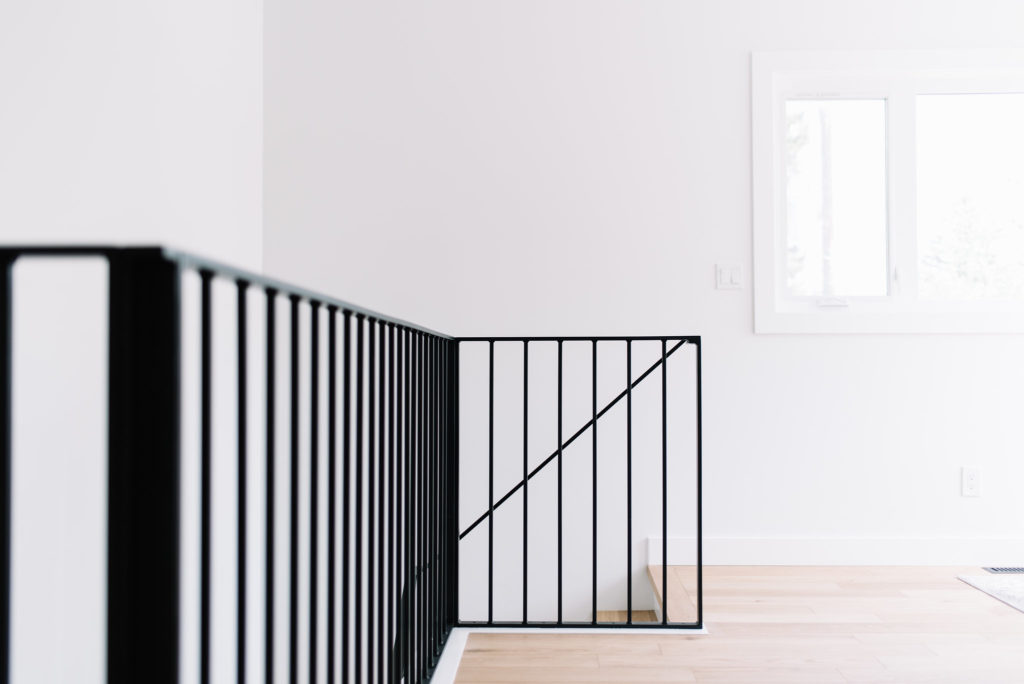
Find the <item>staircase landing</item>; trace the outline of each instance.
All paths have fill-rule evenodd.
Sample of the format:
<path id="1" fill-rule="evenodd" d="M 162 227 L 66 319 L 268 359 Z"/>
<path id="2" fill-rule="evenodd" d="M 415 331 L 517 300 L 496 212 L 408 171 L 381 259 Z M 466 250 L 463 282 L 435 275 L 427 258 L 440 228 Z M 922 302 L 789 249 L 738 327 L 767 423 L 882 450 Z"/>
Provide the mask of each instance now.
<path id="1" fill-rule="evenodd" d="M 628 611 L 624 610 L 607 610 L 603 611 L 597 611 L 597 623 L 622 623 L 627 622 Z M 633 623 L 656 623 L 658 620 L 655 610 L 634 610 L 632 619 Z"/>
<path id="2" fill-rule="evenodd" d="M 696 593 L 696 574 L 694 566 L 684 566 L 668 565 L 665 574 L 668 587 L 667 594 L 667 614 L 669 622 L 696 622 L 698 618 L 697 607 L 691 596 Z M 665 608 L 663 596 L 667 593 L 662 591 L 662 579 L 663 573 L 661 565 L 649 565 L 648 570 L 648 576 L 651 582 L 659 612 Z"/>

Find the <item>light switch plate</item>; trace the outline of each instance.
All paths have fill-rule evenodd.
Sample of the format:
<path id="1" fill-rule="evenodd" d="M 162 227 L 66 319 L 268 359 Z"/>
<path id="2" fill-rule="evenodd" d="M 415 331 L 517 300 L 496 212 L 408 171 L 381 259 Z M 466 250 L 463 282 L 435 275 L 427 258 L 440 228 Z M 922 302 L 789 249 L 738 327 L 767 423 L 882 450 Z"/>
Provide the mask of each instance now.
<path id="1" fill-rule="evenodd" d="M 716 264 L 716 289 L 741 289 L 743 285 L 742 278 L 742 265 L 733 263 L 725 263 L 721 264 Z"/>
<path id="2" fill-rule="evenodd" d="M 962 467 L 962 496 L 967 497 L 979 497 L 981 494 L 981 472 L 979 468 L 973 467 Z"/>

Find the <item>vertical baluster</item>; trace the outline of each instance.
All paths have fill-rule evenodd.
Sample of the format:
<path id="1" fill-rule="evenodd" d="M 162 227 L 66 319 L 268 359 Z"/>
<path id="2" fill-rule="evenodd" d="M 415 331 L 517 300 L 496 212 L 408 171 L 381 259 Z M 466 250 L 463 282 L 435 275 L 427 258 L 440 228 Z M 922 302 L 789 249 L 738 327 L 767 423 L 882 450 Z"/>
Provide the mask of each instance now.
<path id="1" fill-rule="evenodd" d="M 563 622 L 563 486 L 562 482 L 563 472 L 563 465 L 562 461 L 563 451 L 563 341 L 558 339 L 557 346 L 557 484 L 557 622 L 560 626 Z"/>
<path id="2" fill-rule="evenodd" d="M 395 633 L 395 571 L 397 566 L 396 551 L 396 509 L 395 492 L 396 470 L 395 446 L 396 416 L 396 368 L 395 364 L 396 350 L 395 324 L 388 324 L 388 492 L 387 496 L 388 506 L 388 533 L 387 537 L 388 549 L 388 558 L 387 577 L 388 581 L 387 602 L 387 638 L 386 642 L 388 651 L 387 666 L 388 677 L 385 682 L 397 682 L 393 650 Z"/>
<path id="3" fill-rule="evenodd" d="M 447 519 L 446 515 L 449 489 L 449 474 L 447 470 L 446 449 L 447 431 L 446 427 L 447 367 L 447 342 L 438 340 L 438 426 L 439 434 L 437 464 L 439 476 L 439 486 L 440 494 L 437 505 L 438 515 L 436 531 L 438 542 L 437 554 L 439 569 L 437 585 L 437 618 L 439 641 L 439 648 L 444 639 L 447 616 L 446 605 L 446 582 L 449 570 L 446 557 L 447 545 Z"/>
<path id="4" fill-rule="evenodd" d="M 435 336 L 431 353 L 433 370 L 433 454 L 431 458 L 430 471 L 434 481 L 433 492 L 434 496 L 430 498 L 430 508 L 433 520 L 430 526 L 430 534 L 433 544 L 430 554 L 430 562 L 432 567 L 430 587 L 431 595 L 431 610 L 430 614 L 434 637 L 434 643 L 431 651 L 434 665 L 440 652 L 441 637 L 440 588 L 441 571 L 439 526 L 440 518 L 440 505 L 444 495 L 441 483 L 440 458 L 441 433 L 440 426 L 441 408 L 440 399 L 441 377 L 440 353 L 441 341 Z"/>
<path id="5" fill-rule="evenodd" d="M 703 572 L 702 503 L 702 379 L 701 338 L 695 338 L 696 346 L 696 439 L 696 506 L 697 542 L 697 627 L 703 627 Z"/>
<path id="6" fill-rule="evenodd" d="M 424 534 L 424 559 L 425 576 L 423 601 L 424 607 L 424 667 L 429 668 L 433 661 L 433 582 L 435 571 L 433 552 L 433 504 L 435 497 L 432 462 L 434 446 L 434 428 L 433 415 L 434 409 L 433 386 L 434 377 L 433 358 L 434 336 L 428 336 L 426 340 L 425 353 L 425 409 L 426 439 L 424 453 L 424 511 L 425 515 Z"/>
<path id="7" fill-rule="evenodd" d="M 366 546 L 367 550 L 366 580 L 367 586 L 366 635 L 367 650 L 366 681 L 373 682 L 375 665 L 374 649 L 375 589 L 375 550 L 374 546 L 375 530 L 375 463 L 374 454 L 376 446 L 376 355 L 376 335 L 377 321 L 371 318 L 367 320 L 368 335 L 367 422 L 367 530 Z"/>
<path id="8" fill-rule="evenodd" d="M 248 282 L 239 279 L 236 283 L 237 291 L 237 317 L 236 321 L 237 343 L 237 535 L 237 554 L 236 651 L 236 676 L 238 684 L 246 684 L 246 668 L 247 540 L 247 366 L 247 294 Z"/>
<path id="9" fill-rule="evenodd" d="M 414 525 L 412 529 L 413 539 L 412 618 L 412 660 L 411 665 L 413 669 L 411 681 L 418 682 L 421 676 L 420 661 L 421 648 L 420 641 L 421 630 L 419 626 L 420 610 L 419 599 L 421 592 L 422 570 L 422 556 L 420 546 L 422 535 L 422 497 L 420 489 L 420 480 L 422 472 L 420 457 L 422 446 L 422 336 L 418 334 L 414 336 L 413 359 L 413 399 L 414 405 L 413 414 L 413 450 L 412 454 L 413 464 L 411 472 L 413 493 L 411 505 L 414 518 Z"/>
<path id="10" fill-rule="evenodd" d="M 327 508 L 326 611 L 326 684 L 335 684 L 335 654 L 336 632 L 335 628 L 336 608 L 336 587 L 335 583 L 336 563 L 336 538 L 337 532 L 336 517 L 337 513 L 336 506 L 337 491 L 336 482 L 337 473 L 336 460 L 337 421 L 336 382 L 336 318 L 337 308 L 331 304 L 327 308 L 328 331 L 327 350 L 327 438 Z"/>
<path id="11" fill-rule="evenodd" d="M 524 339 L 523 344 L 523 461 L 522 465 L 523 479 L 523 536 L 522 553 L 523 557 L 522 578 L 522 624 L 528 624 L 528 481 L 529 477 L 528 456 L 528 410 L 529 384 L 528 380 L 529 374 L 529 342 Z"/>
<path id="12" fill-rule="evenodd" d="M 668 562 L 667 549 L 667 369 L 666 339 L 661 339 L 662 403 L 662 536 L 662 624 L 668 624 L 668 596 L 667 573 Z"/>
<path id="13" fill-rule="evenodd" d="M 493 560 L 494 538 L 494 342 L 489 340 L 489 358 L 488 413 L 489 426 L 488 437 L 488 499 L 489 503 L 488 516 L 489 537 L 488 542 L 488 624 L 493 624 Z"/>
<path id="14" fill-rule="evenodd" d="M 627 478 L 626 486 L 627 490 L 627 532 L 626 555 L 627 605 L 627 624 L 631 625 L 633 621 L 632 596 L 632 459 L 632 353 L 631 340 L 626 340 L 626 366 L 627 418 L 626 450 Z"/>
<path id="15" fill-rule="evenodd" d="M 425 603 L 426 573 L 426 494 L 425 463 L 427 436 L 427 393 L 426 386 L 427 374 L 426 335 L 420 335 L 417 355 L 418 373 L 417 398 L 418 402 L 417 477 L 417 511 L 418 517 L 417 536 L 418 580 L 415 584 L 417 591 L 417 638 L 416 642 L 417 652 L 415 681 L 420 682 L 425 671 L 426 656 Z"/>
<path id="16" fill-rule="evenodd" d="M 404 328 L 398 326 L 395 331 L 396 353 L 396 381 L 395 472 L 395 535 L 394 544 L 395 550 L 394 595 L 395 603 L 393 616 L 394 622 L 394 631 L 391 660 L 393 669 L 392 682 L 397 682 L 405 676 L 405 627 L 407 622 L 406 603 L 406 587 L 408 511 L 405 481 L 407 471 L 406 460 L 408 438 L 407 421 L 407 335 Z"/>
<path id="17" fill-rule="evenodd" d="M 211 672 L 210 596 L 211 586 L 211 468 L 211 336 L 211 284 L 213 273 L 204 269 L 201 273 L 201 313 L 200 390 L 201 394 L 200 445 L 200 671 L 200 684 L 209 684 Z"/>
<path id="18" fill-rule="evenodd" d="M 405 333 L 405 414 L 404 418 L 405 428 L 405 491 L 404 502 L 406 515 L 405 524 L 405 578 L 402 605 L 404 618 L 403 623 L 403 673 L 405 682 L 412 682 L 413 595 L 414 562 L 413 555 L 414 524 L 413 489 L 413 398 L 414 392 L 412 367 L 414 338 L 412 332 L 407 329 Z"/>
<path id="19" fill-rule="evenodd" d="M 443 641 L 447 619 L 446 600 L 447 596 L 445 583 L 450 570 L 447 563 L 447 517 L 446 513 L 449 493 L 450 475 L 447 469 L 447 408 L 446 401 L 448 389 L 447 384 L 447 343 L 439 340 L 438 347 L 438 423 L 439 435 L 437 463 L 439 471 L 440 496 L 438 500 L 438 517 L 437 526 L 439 574 L 437 584 L 437 613 L 439 644 Z"/>
<path id="20" fill-rule="evenodd" d="M 385 645 L 384 638 L 385 600 L 386 590 L 384 578 L 385 558 L 384 533 L 385 529 L 385 430 L 386 426 L 385 413 L 386 403 L 385 334 L 386 330 L 384 322 L 379 322 L 378 349 L 378 438 L 377 442 L 378 452 L 377 456 L 378 460 L 377 527 L 378 532 L 377 541 L 378 554 L 377 569 L 377 638 L 376 642 L 377 670 L 379 681 L 384 682 L 384 659 Z"/>
<path id="21" fill-rule="evenodd" d="M 275 589 L 275 482 L 276 478 L 275 448 L 276 432 L 275 427 L 276 403 L 276 321 L 275 316 L 277 291 L 268 288 L 265 292 L 266 302 L 266 359 L 265 440 L 265 451 L 266 455 L 265 468 L 265 559 L 264 616 L 264 684 L 273 684 L 275 661 L 274 657 Z"/>
<path id="22" fill-rule="evenodd" d="M 450 598 L 451 604 L 450 608 L 451 622 L 454 627 L 460 622 L 458 601 L 459 583 L 459 498 L 460 484 L 459 456 L 460 440 L 459 436 L 460 380 L 460 368 L 459 341 L 451 341 L 451 403 L 450 407 L 451 443 L 449 456 L 452 473 L 452 491 L 450 513 L 451 569 Z"/>
<path id="23" fill-rule="evenodd" d="M 409 580 L 409 645 L 408 682 L 417 682 L 419 673 L 417 665 L 418 661 L 417 626 L 418 609 L 417 600 L 420 569 L 418 547 L 420 518 L 418 489 L 419 411 L 419 333 L 413 333 L 410 337 L 410 438 L 408 479 L 409 483 L 409 496 L 408 503 L 410 514 L 409 541 L 410 545 L 409 552 L 410 575 Z"/>
<path id="24" fill-rule="evenodd" d="M 363 581 L 362 576 L 363 488 L 363 439 L 364 401 L 365 397 L 363 389 L 364 375 L 364 334 L 363 329 L 364 315 L 356 314 L 356 337 L 357 341 L 356 364 L 356 419 L 356 430 L 354 454 L 355 460 L 355 510 L 354 553 L 355 557 L 354 578 L 355 607 L 354 612 L 354 678 L 356 682 L 365 682 L 362 664 L 362 651 L 364 624 L 362 610 Z"/>
<path id="25" fill-rule="evenodd" d="M 296 295 L 291 295 L 290 325 L 290 492 L 289 621 L 289 684 L 298 684 L 298 595 L 299 475 L 299 311 L 300 298 Z"/>
<path id="26" fill-rule="evenodd" d="M 597 598 L 598 532 L 598 448 L 597 383 L 597 340 L 592 340 L 592 492 L 592 624 L 597 624 Z"/>
<path id="27" fill-rule="evenodd" d="M 311 333 L 310 338 L 310 520 L 309 614 L 309 684 L 316 684 L 318 667 L 318 555 L 319 463 L 319 316 L 320 303 L 313 300 L 310 304 Z"/>
<path id="28" fill-rule="evenodd" d="M 440 640 L 438 613 L 437 589 L 440 572 L 438 549 L 438 515 L 441 490 L 439 476 L 438 461 L 440 433 L 438 420 L 440 415 L 438 399 L 439 379 L 439 339 L 434 336 L 431 340 L 431 428 L 432 434 L 429 471 L 432 484 L 428 499 L 430 503 L 431 519 L 429 530 L 430 547 L 430 622 L 431 644 L 430 654 L 431 668 L 436 662 Z"/>
<path id="29" fill-rule="evenodd" d="M 347 309 L 343 313 L 343 433 L 342 466 L 343 470 L 342 485 L 342 530 L 341 534 L 342 554 L 342 606 L 340 619 L 342 624 L 341 675 L 341 684 L 346 684 L 350 681 L 351 645 L 351 627 L 352 623 L 350 610 L 351 576 L 350 552 L 351 542 L 351 431 L 352 402 L 351 381 L 352 372 L 351 357 L 351 312 Z"/>

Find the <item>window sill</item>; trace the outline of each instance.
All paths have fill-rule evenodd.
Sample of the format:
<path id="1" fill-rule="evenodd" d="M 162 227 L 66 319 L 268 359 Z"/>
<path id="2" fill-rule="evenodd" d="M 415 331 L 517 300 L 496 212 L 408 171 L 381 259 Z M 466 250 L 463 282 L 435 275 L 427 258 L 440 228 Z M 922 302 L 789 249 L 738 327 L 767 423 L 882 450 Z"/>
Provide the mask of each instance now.
<path id="1" fill-rule="evenodd" d="M 858 311 L 853 308 L 821 309 L 813 311 L 783 312 L 755 307 L 755 334 L 815 333 L 820 334 L 1024 334 L 1024 306 L 1010 311 L 958 312 L 895 311 L 883 312 Z"/>

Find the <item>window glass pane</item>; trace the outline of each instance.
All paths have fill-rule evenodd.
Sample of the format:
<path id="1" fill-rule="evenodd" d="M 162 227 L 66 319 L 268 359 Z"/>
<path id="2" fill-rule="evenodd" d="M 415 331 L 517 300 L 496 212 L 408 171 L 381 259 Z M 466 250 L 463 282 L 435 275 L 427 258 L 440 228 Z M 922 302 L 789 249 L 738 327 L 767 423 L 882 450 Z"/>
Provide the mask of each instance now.
<path id="1" fill-rule="evenodd" d="M 930 299 L 962 300 L 993 299 L 1024 299 L 1024 94 L 951 94 L 917 96 L 917 214 L 920 297 Z"/>
<path id="2" fill-rule="evenodd" d="M 786 268 L 788 293 L 797 296 L 885 296 L 888 292 L 888 261 L 886 163 L 886 103 L 884 99 L 868 100 L 790 100 L 786 102 L 785 176 L 786 188 Z"/>

